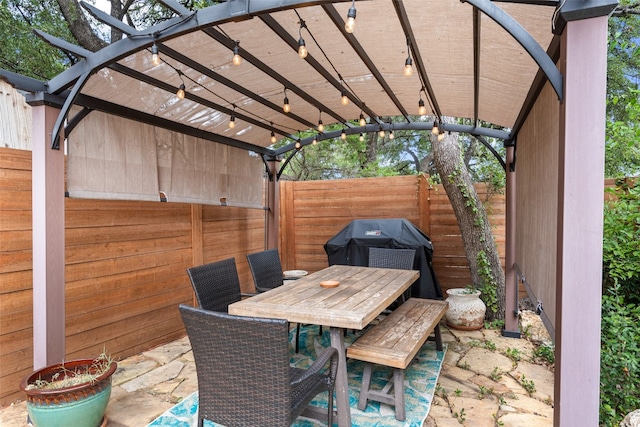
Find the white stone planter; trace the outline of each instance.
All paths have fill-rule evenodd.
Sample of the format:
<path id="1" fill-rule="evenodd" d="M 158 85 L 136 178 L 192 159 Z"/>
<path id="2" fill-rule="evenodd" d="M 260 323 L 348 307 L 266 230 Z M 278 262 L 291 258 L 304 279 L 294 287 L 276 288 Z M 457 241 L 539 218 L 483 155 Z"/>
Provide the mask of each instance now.
<path id="1" fill-rule="evenodd" d="M 445 317 L 447 325 L 455 329 L 462 330 L 476 330 L 481 329 L 484 325 L 484 321 L 486 310 L 486 306 L 480 298 L 481 291 L 477 290 L 472 290 L 460 288 L 446 290 L 448 297 L 446 300 L 449 304 Z"/>

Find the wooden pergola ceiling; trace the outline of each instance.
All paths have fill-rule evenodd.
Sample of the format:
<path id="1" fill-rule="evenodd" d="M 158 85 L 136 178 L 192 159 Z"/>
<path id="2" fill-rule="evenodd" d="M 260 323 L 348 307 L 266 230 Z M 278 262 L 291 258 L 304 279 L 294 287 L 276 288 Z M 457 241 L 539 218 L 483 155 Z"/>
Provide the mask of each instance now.
<path id="1" fill-rule="evenodd" d="M 562 79 L 554 61 L 558 45 L 552 30 L 557 1 L 507 1 L 498 3 L 487 0 L 374 0 L 353 2 L 357 12 L 355 32 L 347 33 L 344 26 L 352 1 L 254 0 L 232 0 L 193 12 L 171 0 L 161 0 L 177 16 L 150 28 L 137 30 L 84 3 L 84 7 L 99 20 L 122 31 L 126 37 L 94 53 L 39 31 L 38 35 L 55 46 L 84 59 L 46 83 L 44 90 L 64 103 L 54 134 L 58 133 L 66 122 L 66 135 L 87 113 L 98 110 L 260 153 L 266 157 L 279 156 L 295 148 L 293 143 L 273 150 L 271 135 L 298 141 L 300 131 L 316 128 L 320 118 L 324 124 L 340 123 L 347 134 L 396 130 L 430 130 L 434 121 L 445 116 L 465 118 L 467 125 L 448 126 L 448 130 L 507 139 L 515 136 L 529 107 L 528 100 L 548 81 L 562 99 Z M 309 54 L 303 60 L 297 54 L 299 37 L 303 37 Z M 339 137 L 340 131 L 317 133 L 316 140 Z M 408 56 L 415 72 L 409 78 L 402 73 Z M 159 65 L 152 65 L 151 52 L 155 44 L 161 59 Z M 237 67 L 231 63 L 236 46 L 243 61 Z M 80 115 L 69 117 L 71 105 L 85 107 Z M 383 117 L 404 116 L 402 123 L 383 122 Z M 418 116 L 418 103 L 422 98 L 427 108 L 426 115 Z M 292 108 L 288 114 L 283 111 L 283 100 L 286 95 Z M 186 87 L 184 100 L 175 96 L 182 83 Z M 361 114 L 368 118 L 365 127 L 357 123 Z M 236 127 L 228 128 L 229 117 L 234 116 Z M 341 92 L 348 96 L 348 105 L 341 103 Z M 314 136 L 297 142 L 310 145 Z"/>

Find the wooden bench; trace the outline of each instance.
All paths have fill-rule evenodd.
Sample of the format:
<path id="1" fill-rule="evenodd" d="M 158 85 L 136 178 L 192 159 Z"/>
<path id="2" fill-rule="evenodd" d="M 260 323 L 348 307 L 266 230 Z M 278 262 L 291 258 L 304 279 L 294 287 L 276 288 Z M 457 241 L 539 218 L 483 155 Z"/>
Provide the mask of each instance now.
<path id="1" fill-rule="evenodd" d="M 395 405 L 396 419 L 405 420 L 404 385 L 404 372 L 433 331 L 435 335 L 436 346 L 437 350 L 442 351 L 442 341 L 439 327 L 439 323 L 447 310 L 449 304 L 445 301 L 410 298 L 385 318 L 378 324 L 372 327 L 362 336 L 355 341 L 347 350 L 347 357 L 367 362 L 364 369 L 358 405 L 358 409 L 364 410 L 369 400 Z M 394 368 L 392 377 L 381 390 L 370 390 L 370 384 L 372 373 L 372 364 L 379 364 Z"/>

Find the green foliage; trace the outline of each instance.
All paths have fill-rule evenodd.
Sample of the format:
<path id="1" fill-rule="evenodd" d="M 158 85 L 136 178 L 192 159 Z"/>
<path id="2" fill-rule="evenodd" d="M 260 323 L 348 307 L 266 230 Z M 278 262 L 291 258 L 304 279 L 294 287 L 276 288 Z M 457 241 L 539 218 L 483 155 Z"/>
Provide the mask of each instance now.
<path id="1" fill-rule="evenodd" d="M 637 176 L 640 172 L 640 90 L 632 89 L 627 93 L 613 96 L 608 99 L 608 104 L 618 108 L 619 114 L 623 115 L 625 120 L 613 118 L 607 121 L 606 135 L 605 176 L 611 177 Z"/>
<path id="2" fill-rule="evenodd" d="M 477 264 L 478 274 L 482 280 L 481 287 L 482 292 L 481 297 L 487 308 L 490 313 L 498 313 L 498 305 L 497 292 L 498 284 L 493 276 L 491 266 L 485 252 L 483 251 L 478 252 L 476 260 Z"/>
<path id="3" fill-rule="evenodd" d="M 640 185 L 630 186 L 623 180 L 613 189 L 608 190 L 615 198 L 605 203 L 604 218 L 603 259 L 604 287 L 619 285 L 619 291 L 625 298 L 626 302 L 640 303 L 640 247 L 638 243 L 640 239 Z"/>
<path id="4" fill-rule="evenodd" d="M 32 29 L 36 28 L 55 36 L 76 43 L 70 32 L 55 0 L 0 0 L 0 67 L 16 73 L 42 80 L 48 80 L 61 72 L 75 61 L 74 57 L 64 54 L 40 39 L 33 33 Z"/>
<path id="5" fill-rule="evenodd" d="M 602 314 L 602 330 L 600 388 L 600 425 L 607 427 L 617 426 L 626 414 L 640 407 L 640 330 L 637 326 L 640 321 L 640 306 L 626 302 L 619 290 L 619 285 L 615 284 L 603 295 Z"/>
<path id="6" fill-rule="evenodd" d="M 541 359 L 550 364 L 554 364 L 555 360 L 555 354 L 553 345 L 542 344 L 534 349 L 533 356 L 537 359 Z"/>
<path id="7" fill-rule="evenodd" d="M 534 381 L 532 380 L 527 379 L 525 375 L 523 374 L 520 380 L 520 383 L 530 396 L 534 393 L 535 393 L 536 389 Z"/>

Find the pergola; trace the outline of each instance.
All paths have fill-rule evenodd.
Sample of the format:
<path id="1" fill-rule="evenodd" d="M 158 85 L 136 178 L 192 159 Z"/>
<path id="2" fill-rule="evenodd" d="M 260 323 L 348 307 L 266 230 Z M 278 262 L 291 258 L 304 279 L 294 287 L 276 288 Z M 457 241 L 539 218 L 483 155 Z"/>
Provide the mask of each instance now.
<path id="1" fill-rule="evenodd" d="M 556 343 L 555 426 L 598 425 L 603 166 L 605 117 L 607 18 L 617 3 L 612 0 L 465 0 L 365 0 L 230 0 L 194 12 L 171 0 L 160 0 L 176 16 L 147 29 L 135 29 L 84 3 L 85 9 L 102 22 L 125 33 L 125 37 L 95 53 L 38 31 L 39 37 L 82 60 L 46 83 L 3 72 L 3 76 L 20 89 L 31 92 L 34 109 L 33 173 L 34 251 L 34 368 L 64 357 L 64 313 L 57 308 L 64 304 L 64 142 L 76 132 L 84 136 L 75 145 L 92 146 L 90 131 L 79 132 L 83 123 L 102 123 L 112 127 L 131 122 L 195 139 L 206 146 L 220 144 L 251 155 L 237 164 L 268 171 L 270 184 L 267 199 L 269 245 L 276 246 L 278 163 L 326 139 L 361 133 L 405 130 L 467 133 L 486 144 L 486 137 L 503 138 L 507 151 L 507 216 L 506 270 L 507 288 L 505 336 L 518 336 L 516 284 L 521 281 L 545 310 L 541 314 Z M 208 195 L 211 203 L 247 204 L 239 184 Z M 539 179 L 554 186 L 557 201 L 539 203 L 533 181 Z M 535 236 L 536 216 L 550 213 L 555 223 L 553 235 Z M 284 137 L 291 142 L 275 150 L 272 143 Z M 444 123 L 445 116 L 463 119 L 459 124 Z M 320 125 L 338 124 L 337 130 L 325 131 Z M 317 130 L 303 139 L 300 131 Z"/>

